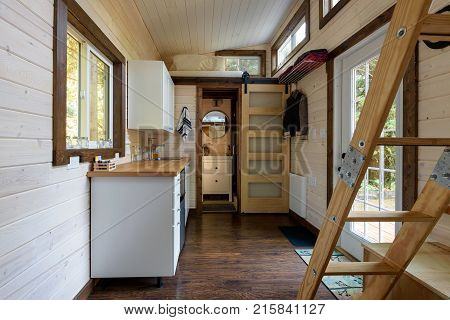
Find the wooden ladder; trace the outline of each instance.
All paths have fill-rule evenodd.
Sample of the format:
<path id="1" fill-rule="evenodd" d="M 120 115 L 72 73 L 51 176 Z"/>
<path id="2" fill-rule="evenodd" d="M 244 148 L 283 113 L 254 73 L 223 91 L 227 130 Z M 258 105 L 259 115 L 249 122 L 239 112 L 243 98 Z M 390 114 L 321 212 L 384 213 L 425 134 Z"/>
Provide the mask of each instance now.
<path id="1" fill-rule="evenodd" d="M 410 212 L 349 212 L 364 177 L 375 148 L 378 144 L 393 145 L 415 145 L 450 146 L 450 139 L 391 138 L 379 138 L 403 76 L 419 38 L 432 39 L 436 41 L 448 39 L 450 32 L 450 15 L 428 15 L 431 0 L 399 0 L 396 6 L 368 94 L 353 136 L 344 158 L 339 174 L 340 178 L 336 185 L 307 270 L 298 294 L 298 299 L 313 299 L 324 275 L 343 275 L 347 274 L 372 275 L 365 284 L 361 299 L 384 299 L 388 294 L 433 229 L 442 214 L 447 210 L 450 200 L 449 172 L 450 162 L 450 148 L 445 150 L 437 165 Z M 330 259 L 346 221 L 387 221 L 404 222 L 390 248 L 381 262 L 365 262 L 329 263 Z"/>

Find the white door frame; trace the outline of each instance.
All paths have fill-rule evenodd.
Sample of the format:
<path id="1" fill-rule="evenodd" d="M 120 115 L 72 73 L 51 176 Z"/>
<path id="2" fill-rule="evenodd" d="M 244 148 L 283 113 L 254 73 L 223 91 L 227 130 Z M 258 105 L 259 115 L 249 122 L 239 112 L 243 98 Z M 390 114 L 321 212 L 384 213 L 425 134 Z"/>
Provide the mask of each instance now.
<path id="1" fill-rule="evenodd" d="M 342 117 L 344 113 L 346 115 L 351 114 L 351 95 L 344 96 L 342 92 L 351 92 L 351 87 L 352 83 L 346 79 L 351 78 L 351 69 L 355 66 L 379 54 L 389 25 L 385 25 L 376 31 L 353 47 L 334 59 L 334 64 L 335 76 L 334 80 L 333 113 L 333 148 L 334 152 L 333 159 L 333 183 L 335 186 L 338 180 L 337 168 L 341 166 L 341 154 L 347 151 L 348 146 L 352 136 L 351 128 L 353 116 Z M 342 234 L 338 244 L 351 254 L 357 259 L 362 260 L 363 256 L 362 243 L 367 243 L 367 240 L 350 231 L 350 224 L 346 223 Z M 397 135 L 400 136 L 403 130 L 402 125 L 403 104 L 402 89 L 402 84 L 396 97 L 398 107 L 396 116 L 397 118 Z M 397 152 L 399 158 L 396 164 L 396 179 L 401 182 L 402 180 L 402 169 L 401 162 L 402 153 L 400 147 Z M 396 188 L 396 210 L 401 210 L 401 195 L 402 188 Z M 396 224 L 396 233 L 401 225 Z"/>

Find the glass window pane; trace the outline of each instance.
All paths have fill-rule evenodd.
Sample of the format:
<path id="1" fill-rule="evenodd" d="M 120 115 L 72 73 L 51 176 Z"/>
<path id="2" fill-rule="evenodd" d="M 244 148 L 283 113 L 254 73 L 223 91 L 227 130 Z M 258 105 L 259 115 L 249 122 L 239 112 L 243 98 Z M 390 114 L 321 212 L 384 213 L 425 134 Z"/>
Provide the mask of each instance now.
<path id="1" fill-rule="evenodd" d="M 376 170 L 368 169 L 368 183 L 367 187 L 368 199 L 368 204 L 370 205 L 378 208 L 380 204 L 379 193 L 380 192 L 379 187 L 380 189 L 379 180 L 379 170 Z"/>
<path id="2" fill-rule="evenodd" d="M 387 137 L 395 137 L 396 125 L 396 110 L 397 106 L 395 100 L 394 103 L 390 110 L 383 130 L 384 130 L 384 136 Z"/>
<path id="3" fill-rule="evenodd" d="M 397 148 L 394 146 L 384 146 L 384 168 L 387 169 L 395 170 L 396 168 L 396 162 Z"/>
<path id="4" fill-rule="evenodd" d="M 294 46 L 296 46 L 302 41 L 306 38 L 306 24 L 303 19 L 301 23 L 300 22 L 300 26 L 298 29 L 295 33 L 294 36 L 295 39 L 294 44 L 295 42 Z"/>
<path id="5" fill-rule="evenodd" d="M 240 58 L 239 61 L 239 70 L 242 71 L 246 71 L 251 75 L 259 75 L 260 73 L 260 64 L 261 62 L 259 57 L 250 57 L 246 58 Z"/>
<path id="6" fill-rule="evenodd" d="M 66 136 L 73 137 L 79 137 L 79 114 L 80 102 L 79 98 L 80 86 L 80 43 L 68 33 L 67 42 L 67 96 L 66 105 L 67 109 L 66 124 Z"/>
<path id="7" fill-rule="evenodd" d="M 89 93 L 90 97 L 89 100 L 90 106 L 89 110 L 90 138 L 91 141 L 98 141 L 110 139 L 109 134 L 109 91 L 110 73 L 109 66 L 94 54 L 91 51 L 89 55 L 90 61 L 90 73 L 89 77 L 90 83 Z"/>
<path id="8" fill-rule="evenodd" d="M 323 2 L 323 16 L 326 16 L 328 14 L 329 10 L 330 3 L 329 1 L 331 0 L 322 0 Z"/>
<path id="9" fill-rule="evenodd" d="M 354 127 L 356 127 L 356 124 L 359 119 L 362 108 L 363 107 L 366 95 L 366 81 L 365 64 L 361 64 L 353 69 L 353 78 L 354 83 L 353 88 L 354 92 L 352 94 L 353 99 L 354 115 Z"/>
<path id="10" fill-rule="evenodd" d="M 374 57 L 368 61 L 369 73 L 369 84 L 372 81 L 375 70 L 376 65 L 378 61 L 378 56 Z"/>
<path id="11" fill-rule="evenodd" d="M 277 54 L 278 56 L 278 64 L 281 65 L 285 60 L 287 56 L 288 56 L 292 49 L 291 46 L 291 37 L 288 37 L 279 49 Z"/>
<path id="12" fill-rule="evenodd" d="M 337 5 L 337 3 L 341 0 L 331 0 L 331 6 L 333 7 Z"/>
<path id="13" fill-rule="evenodd" d="M 396 185 L 396 176 L 395 172 L 386 172 L 385 170 L 384 174 L 384 178 L 383 199 L 383 209 L 391 211 L 395 211 L 396 205 L 395 201 Z"/>
<path id="14" fill-rule="evenodd" d="M 227 57 L 225 61 L 225 70 L 228 71 L 239 71 L 239 58 L 235 57 L 237 58 L 231 57 Z"/>

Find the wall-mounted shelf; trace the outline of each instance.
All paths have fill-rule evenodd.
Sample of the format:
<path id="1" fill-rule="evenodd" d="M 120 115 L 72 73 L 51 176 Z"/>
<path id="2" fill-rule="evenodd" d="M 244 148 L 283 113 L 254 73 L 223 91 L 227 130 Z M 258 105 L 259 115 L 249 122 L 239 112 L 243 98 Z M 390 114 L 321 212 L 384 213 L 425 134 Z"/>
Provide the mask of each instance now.
<path id="1" fill-rule="evenodd" d="M 319 67 L 323 64 L 328 60 L 328 51 L 324 49 L 319 49 L 306 52 L 299 57 L 293 66 L 291 66 L 284 72 L 279 76 L 279 82 L 283 84 L 289 84 L 297 82 L 303 78 L 311 72 Z"/>

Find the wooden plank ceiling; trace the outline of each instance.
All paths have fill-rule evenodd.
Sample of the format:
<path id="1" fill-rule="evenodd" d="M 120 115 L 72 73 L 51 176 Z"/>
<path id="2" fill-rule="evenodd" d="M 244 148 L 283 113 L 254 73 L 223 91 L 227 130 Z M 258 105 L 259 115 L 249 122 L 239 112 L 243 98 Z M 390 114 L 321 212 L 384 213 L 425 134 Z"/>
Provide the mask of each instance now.
<path id="1" fill-rule="evenodd" d="M 177 54 L 198 53 L 207 53 L 225 49 L 234 49 L 241 48 L 269 43 L 277 29 L 287 15 L 289 10 L 295 1 L 291 0 L 133 0 L 137 7 L 148 30 L 161 56 L 165 59 Z"/>

